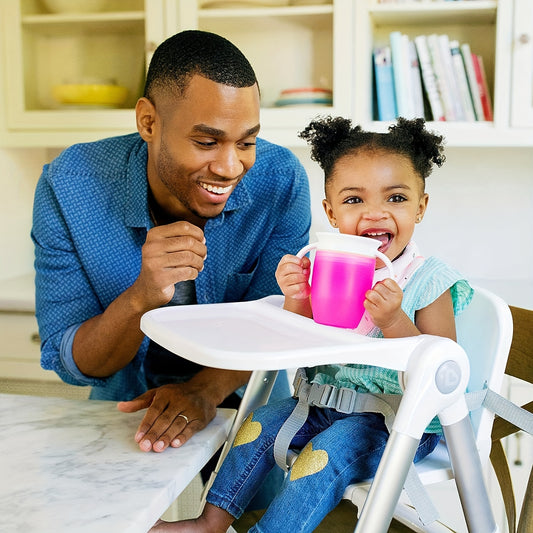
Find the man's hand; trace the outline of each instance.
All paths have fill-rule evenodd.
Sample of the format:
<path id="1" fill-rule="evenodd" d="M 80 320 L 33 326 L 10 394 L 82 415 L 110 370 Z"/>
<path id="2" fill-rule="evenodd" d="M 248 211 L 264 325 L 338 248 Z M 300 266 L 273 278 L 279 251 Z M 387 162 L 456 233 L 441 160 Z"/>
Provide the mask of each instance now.
<path id="1" fill-rule="evenodd" d="M 187 222 L 180 221 L 171 224 L 154 227 L 148 233 L 145 243 L 142 248 L 142 260 L 141 271 L 137 279 L 131 288 L 143 303 L 143 307 L 147 310 L 159 307 L 169 302 L 174 294 L 174 285 L 179 282 L 196 279 L 203 266 L 207 253 L 203 231 L 199 228 Z"/>
<path id="2" fill-rule="evenodd" d="M 251 372 L 247 372 L 208 368 L 204 368 L 186 383 L 165 385 L 155 389 L 150 390 L 131 401 L 119 402 L 117 406 L 121 412 L 133 412 L 146 408 L 148 409 L 135 435 L 135 439 L 142 451 L 150 451 L 161 452 L 169 446 L 180 447 L 196 433 L 205 427 L 216 416 L 216 407 L 221 404 L 223 400 L 240 387 L 248 382 Z"/>
<path id="3" fill-rule="evenodd" d="M 120 411 L 128 413 L 147 408 L 148 409 L 135 435 L 135 440 L 143 451 L 163 452 L 168 446 L 180 447 L 196 433 L 205 427 L 216 415 L 216 403 L 189 383 L 169 384 L 148 391 L 131 401 L 119 402 L 117 406 Z"/>

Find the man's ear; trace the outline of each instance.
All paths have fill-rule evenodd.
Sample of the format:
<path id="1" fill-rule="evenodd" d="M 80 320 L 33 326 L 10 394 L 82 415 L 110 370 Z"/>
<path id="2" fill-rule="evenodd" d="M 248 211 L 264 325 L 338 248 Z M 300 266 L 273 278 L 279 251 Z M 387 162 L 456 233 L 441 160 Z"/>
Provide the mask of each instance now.
<path id="1" fill-rule="evenodd" d="M 154 105 L 146 97 L 141 97 L 137 102 L 135 109 L 137 129 L 141 137 L 147 142 L 151 141 L 154 133 L 153 128 L 156 118 L 156 111 Z"/>

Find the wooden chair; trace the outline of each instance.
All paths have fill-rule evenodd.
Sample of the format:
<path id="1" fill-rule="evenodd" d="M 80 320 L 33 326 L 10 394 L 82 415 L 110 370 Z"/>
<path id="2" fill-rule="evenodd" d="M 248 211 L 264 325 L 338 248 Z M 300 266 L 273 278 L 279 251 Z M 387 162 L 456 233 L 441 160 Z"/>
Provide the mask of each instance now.
<path id="1" fill-rule="evenodd" d="M 517 432 L 518 428 L 509 422 L 499 417 L 495 418 L 492 431 L 492 445 L 490 455 L 490 460 L 492 464 L 502 493 L 510 533 L 529 533 L 533 531 L 533 467 L 531 470 L 521 510 L 520 518 L 517 526 L 515 498 L 509 467 L 502 443 L 502 439 Z M 510 306 L 514 328 L 510 352 L 505 371 L 506 374 L 533 384 L 533 311 Z M 522 406 L 526 411 L 533 412 L 533 400 Z"/>

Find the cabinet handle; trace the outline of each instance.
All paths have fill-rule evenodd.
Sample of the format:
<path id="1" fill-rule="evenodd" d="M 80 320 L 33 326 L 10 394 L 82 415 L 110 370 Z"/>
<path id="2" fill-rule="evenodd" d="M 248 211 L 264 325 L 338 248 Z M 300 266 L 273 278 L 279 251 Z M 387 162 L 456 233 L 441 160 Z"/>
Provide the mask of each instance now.
<path id="1" fill-rule="evenodd" d="M 523 33 L 519 35 L 517 41 L 521 44 L 527 44 L 530 42 L 530 38 L 529 34 L 525 33 Z"/>
<path id="2" fill-rule="evenodd" d="M 30 340 L 32 343 L 40 345 L 41 341 L 39 333 L 35 332 L 30 335 Z"/>

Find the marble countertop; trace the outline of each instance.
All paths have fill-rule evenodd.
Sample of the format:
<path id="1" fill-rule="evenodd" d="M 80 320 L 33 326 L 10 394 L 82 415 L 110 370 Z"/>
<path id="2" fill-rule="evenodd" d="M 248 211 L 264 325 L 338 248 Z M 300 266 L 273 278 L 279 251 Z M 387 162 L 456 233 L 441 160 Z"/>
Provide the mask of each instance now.
<path id="1" fill-rule="evenodd" d="M 0 394 L 0 431 L 3 436 L 0 442 L 0 530 L 11 533 L 145 533 L 184 489 L 224 440 L 234 415 L 232 410 L 220 409 L 213 422 L 179 449 L 168 449 L 161 454 L 141 452 L 132 438 L 144 412 L 128 414 L 118 412 L 115 402 L 108 402 Z"/>

